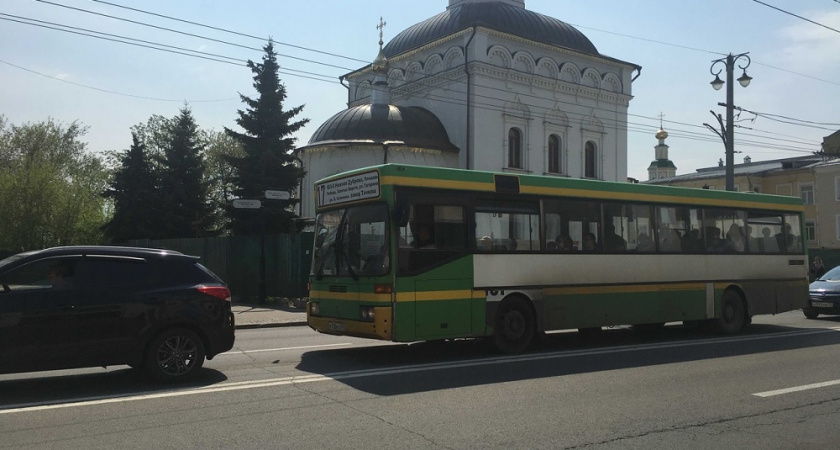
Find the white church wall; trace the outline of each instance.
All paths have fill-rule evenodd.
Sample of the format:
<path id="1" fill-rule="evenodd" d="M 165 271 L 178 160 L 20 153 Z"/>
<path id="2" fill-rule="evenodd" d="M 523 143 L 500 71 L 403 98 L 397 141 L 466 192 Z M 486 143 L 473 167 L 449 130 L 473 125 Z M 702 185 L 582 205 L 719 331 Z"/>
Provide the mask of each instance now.
<path id="1" fill-rule="evenodd" d="M 475 33 L 471 29 L 441 40 L 429 47 L 398 56 L 389 61 L 392 104 L 404 106 L 418 106 L 428 109 L 440 119 L 452 143 L 460 149 L 459 167 L 497 171 L 507 168 L 507 133 L 511 125 L 523 131 L 522 171 L 544 175 L 548 170 L 547 144 L 549 135 L 554 133 L 562 138 L 561 175 L 579 178 L 584 176 L 584 148 L 588 140 L 595 142 L 598 149 L 598 178 L 625 182 L 627 174 L 627 114 L 631 93 L 631 80 L 635 66 L 615 60 L 582 54 L 559 48 L 540 44 L 479 27 Z M 363 83 L 372 79 L 372 73 L 358 72 L 348 77 L 350 105 L 368 103 L 370 99 Z M 517 101 L 529 109 L 530 117 L 524 118 L 504 113 L 505 104 Z M 568 122 L 559 128 L 545 119 L 549 111 L 562 110 Z M 467 111 L 465 60 L 469 62 L 471 111 Z M 602 124 L 599 131 L 588 129 L 584 124 L 592 119 Z"/>

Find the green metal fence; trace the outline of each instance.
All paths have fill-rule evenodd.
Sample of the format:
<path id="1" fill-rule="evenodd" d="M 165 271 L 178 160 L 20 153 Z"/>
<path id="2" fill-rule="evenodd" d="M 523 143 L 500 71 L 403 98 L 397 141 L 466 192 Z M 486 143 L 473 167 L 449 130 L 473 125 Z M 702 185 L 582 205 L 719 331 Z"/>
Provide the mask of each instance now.
<path id="1" fill-rule="evenodd" d="M 260 236 L 229 236 L 227 237 L 154 240 L 141 240 L 131 241 L 129 245 L 173 250 L 200 257 L 202 264 L 214 272 L 228 284 L 235 299 L 242 301 L 258 301 L 260 277 L 260 257 L 262 240 Z M 270 297 L 303 298 L 309 296 L 306 287 L 308 278 L 314 235 L 311 231 L 292 234 L 265 235 L 266 295 Z"/>

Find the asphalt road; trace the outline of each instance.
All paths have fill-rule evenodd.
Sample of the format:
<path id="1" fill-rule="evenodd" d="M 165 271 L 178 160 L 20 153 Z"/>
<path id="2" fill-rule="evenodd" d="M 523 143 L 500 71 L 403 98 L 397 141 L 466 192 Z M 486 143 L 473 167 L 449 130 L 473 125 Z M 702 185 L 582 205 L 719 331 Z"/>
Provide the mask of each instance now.
<path id="1" fill-rule="evenodd" d="M 226 448 L 442 448 L 728 449 L 836 448 L 840 439 L 840 318 L 806 320 L 799 312 L 757 317 L 747 332 L 734 338 L 710 335 L 675 324 L 650 335 L 623 328 L 605 330 L 600 336 L 585 337 L 573 332 L 550 334 L 531 352 L 514 357 L 490 354 L 483 342 L 471 340 L 406 345 L 320 335 L 305 327 L 239 330 L 235 349 L 208 362 L 199 380 L 190 386 L 155 386 L 127 367 L 116 367 L 0 376 L 0 448 Z"/>

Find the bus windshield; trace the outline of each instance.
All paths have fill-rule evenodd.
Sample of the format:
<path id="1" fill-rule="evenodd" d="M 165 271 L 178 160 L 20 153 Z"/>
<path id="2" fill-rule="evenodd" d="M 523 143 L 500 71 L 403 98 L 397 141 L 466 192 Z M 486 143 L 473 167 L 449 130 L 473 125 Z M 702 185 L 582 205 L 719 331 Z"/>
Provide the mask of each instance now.
<path id="1" fill-rule="evenodd" d="M 383 203 L 328 211 L 318 215 L 316 222 L 316 236 L 312 270 L 312 274 L 319 279 L 325 276 L 350 276 L 354 278 L 361 276 L 377 276 L 387 274 L 390 268 L 390 255 L 387 237 L 388 223 L 387 206 Z"/>

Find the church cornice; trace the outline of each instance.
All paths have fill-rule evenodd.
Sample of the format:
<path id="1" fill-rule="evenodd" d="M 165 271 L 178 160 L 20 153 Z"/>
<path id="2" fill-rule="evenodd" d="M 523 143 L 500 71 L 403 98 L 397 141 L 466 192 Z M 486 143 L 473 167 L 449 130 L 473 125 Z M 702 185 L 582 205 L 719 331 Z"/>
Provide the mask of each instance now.
<path id="1" fill-rule="evenodd" d="M 485 63 L 471 62 L 468 68 L 471 75 L 478 75 L 509 83 L 512 82 L 523 86 L 534 87 L 553 92 L 556 96 L 560 94 L 583 97 L 628 107 L 632 96 L 605 90 L 545 77 L 530 73 L 518 71 Z"/>
<path id="2" fill-rule="evenodd" d="M 576 57 L 593 62 L 597 62 L 602 63 L 607 62 L 630 70 L 640 68 L 637 65 L 627 62 L 604 56 L 597 56 L 580 52 L 563 47 L 546 44 L 495 30 L 482 27 L 477 27 L 491 36 L 504 39 L 519 43 L 533 46 L 550 52 L 554 52 Z"/>
<path id="3" fill-rule="evenodd" d="M 468 28 L 463 30 L 431 42 L 423 46 L 405 53 L 389 58 L 389 64 L 396 65 L 407 60 L 410 62 L 418 55 L 427 54 L 429 50 L 460 38 L 472 32 L 472 28 Z M 348 74 L 344 77 L 350 79 L 370 75 L 374 73 L 372 64 Z"/>
<path id="4" fill-rule="evenodd" d="M 605 56 L 596 56 L 579 52 L 563 47 L 550 45 L 530 40 L 518 36 L 479 26 L 475 30 L 494 37 L 512 41 L 521 44 L 533 46 L 549 52 L 554 52 L 575 57 L 592 62 L 613 64 L 629 70 L 641 68 L 637 65 Z M 425 54 L 437 47 L 456 40 L 472 33 L 473 28 L 468 28 L 436 40 L 408 52 L 389 58 L 389 64 L 396 65 L 405 61 L 412 61 L 416 56 Z M 371 64 L 348 74 L 344 78 L 351 79 L 370 75 L 374 73 L 373 65 Z"/>

